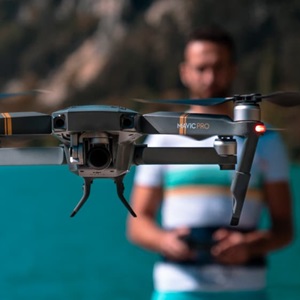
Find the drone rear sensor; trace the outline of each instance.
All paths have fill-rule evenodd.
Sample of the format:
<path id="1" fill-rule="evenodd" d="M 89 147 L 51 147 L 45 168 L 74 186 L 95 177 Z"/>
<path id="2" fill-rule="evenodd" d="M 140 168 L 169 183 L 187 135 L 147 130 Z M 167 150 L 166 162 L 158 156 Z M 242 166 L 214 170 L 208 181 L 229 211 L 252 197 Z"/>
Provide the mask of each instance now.
<path id="1" fill-rule="evenodd" d="M 60 115 L 56 116 L 53 120 L 53 125 L 55 129 L 60 129 L 64 128 L 65 124 L 65 116 L 63 115 Z"/>

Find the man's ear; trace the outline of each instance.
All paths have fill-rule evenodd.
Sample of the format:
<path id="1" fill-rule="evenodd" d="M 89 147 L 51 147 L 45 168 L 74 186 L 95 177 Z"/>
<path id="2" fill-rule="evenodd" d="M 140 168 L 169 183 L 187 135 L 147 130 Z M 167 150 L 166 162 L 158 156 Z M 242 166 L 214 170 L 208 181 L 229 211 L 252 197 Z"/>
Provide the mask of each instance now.
<path id="1" fill-rule="evenodd" d="M 187 87 L 186 72 L 186 64 L 183 62 L 179 64 L 179 71 L 180 79 L 182 83 L 185 87 Z"/>

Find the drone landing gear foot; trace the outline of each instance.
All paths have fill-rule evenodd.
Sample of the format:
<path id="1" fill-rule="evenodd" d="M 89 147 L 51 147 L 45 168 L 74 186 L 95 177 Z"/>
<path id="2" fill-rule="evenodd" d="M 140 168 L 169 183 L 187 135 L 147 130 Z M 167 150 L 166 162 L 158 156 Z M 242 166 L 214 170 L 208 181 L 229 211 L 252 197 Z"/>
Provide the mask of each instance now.
<path id="1" fill-rule="evenodd" d="M 76 214 L 84 204 L 87 200 L 90 194 L 91 184 L 93 183 L 93 179 L 91 178 L 85 178 L 84 176 L 83 195 L 82 197 L 72 212 L 70 216 L 70 217 L 74 217 Z"/>
<path id="2" fill-rule="evenodd" d="M 125 198 L 123 194 L 124 192 L 124 188 L 123 179 L 125 175 L 121 175 L 121 176 L 115 178 L 115 181 L 114 179 L 117 189 L 117 193 L 120 199 L 130 213 L 133 217 L 137 217 L 136 213 L 133 210 Z"/>

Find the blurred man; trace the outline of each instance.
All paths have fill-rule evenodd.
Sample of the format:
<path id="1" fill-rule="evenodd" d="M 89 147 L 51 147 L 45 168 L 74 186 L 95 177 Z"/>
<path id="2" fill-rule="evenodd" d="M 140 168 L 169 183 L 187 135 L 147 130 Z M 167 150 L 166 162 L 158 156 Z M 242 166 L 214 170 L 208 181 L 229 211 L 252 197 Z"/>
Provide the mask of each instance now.
<path id="1" fill-rule="evenodd" d="M 220 171 L 218 166 L 196 165 L 154 165 L 140 166 L 137 170 L 131 199 L 132 205 L 138 217 L 128 219 L 128 235 L 131 241 L 145 248 L 160 254 L 161 260 L 154 265 L 154 288 L 153 299 L 185 299 L 265 299 L 266 273 L 266 256 L 269 252 L 280 248 L 288 244 L 292 238 L 291 200 L 288 179 L 288 160 L 281 139 L 273 130 L 260 137 L 251 173 L 251 178 L 239 226 L 229 227 L 232 210 L 232 199 L 229 188 L 234 171 Z M 184 60 L 180 66 L 180 75 L 183 83 L 189 91 L 191 98 L 230 97 L 230 88 L 236 72 L 234 43 L 228 33 L 216 28 L 198 29 L 192 34 L 185 47 Z M 147 145 L 155 147 L 212 147 L 215 137 L 197 141 L 188 137 L 169 135 L 153 135 L 147 139 Z M 191 106 L 188 113 L 206 113 L 231 115 L 231 104 L 226 103 L 218 106 Z M 270 219 L 270 228 L 262 231 L 258 227 L 261 213 L 264 207 L 268 208 Z M 155 220 L 161 206 L 161 225 Z M 240 150 L 243 140 L 237 136 L 238 148 Z"/>

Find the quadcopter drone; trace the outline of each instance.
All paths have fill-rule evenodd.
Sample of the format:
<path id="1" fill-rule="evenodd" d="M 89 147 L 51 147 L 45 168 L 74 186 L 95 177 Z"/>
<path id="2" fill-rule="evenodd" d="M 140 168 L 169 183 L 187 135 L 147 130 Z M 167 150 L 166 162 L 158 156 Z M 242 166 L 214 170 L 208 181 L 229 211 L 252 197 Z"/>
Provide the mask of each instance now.
<path id="1" fill-rule="evenodd" d="M 23 112 L 1 113 L 0 120 L 0 140 L 15 136 L 53 135 L 60 141 L 61 145 L 54 147 L 32 147 L 0 148 L 0 165 L 60 165 L 67 164 L 71 172 L 83 177 L 83 195 L 71 214 L 71 218 L 76 214 L 89 197 L 93 180 L 97 178 L 111 178 L 116 182 L 117 194 L 132 216 L 137 216 L 123 195 L 124 189 L 123 178 L 129 171 L 132 165 L 151 164 L 218 164 L 221 170 L 236 170 L 231 186 L 231 190 L 233 198 L 233 209 L 231 225 L 238 225 L 250 177 L 251 168 L 259 137 L 267 130 L 260 118 L 260 102 L 265 99 L 275 104 L 283 106 L 292 106 L 300 104 L 300 92 L 277 92 L 268 95 L 252 94 L 223 98 L 201 99 L 163 100 L 147 101 L 168 104 L 203 105 L 215 105 L 230 101 L 234 103 L 234 115 L 233 119 L 226 115 L 185 113 L 173 112 L 158 112 L 143 114 L 123 107 L 98 105 L 74 106 L 54 112 L 50 115 L 36 112 Z M 137 140 L 142 136 L 150 134 L 164 134 L 183 135 L 199 140 L 207 137 L 216 136 L 213 148 L 173 148 L 149 147 L 145 144 L 138 144 Z M 237 144 L 234 136 L 244 137 L 243 147 L 241 157 L 237 158 Z M 19 94 L 0 94 L 0 98 L 14 96 Z"/>

